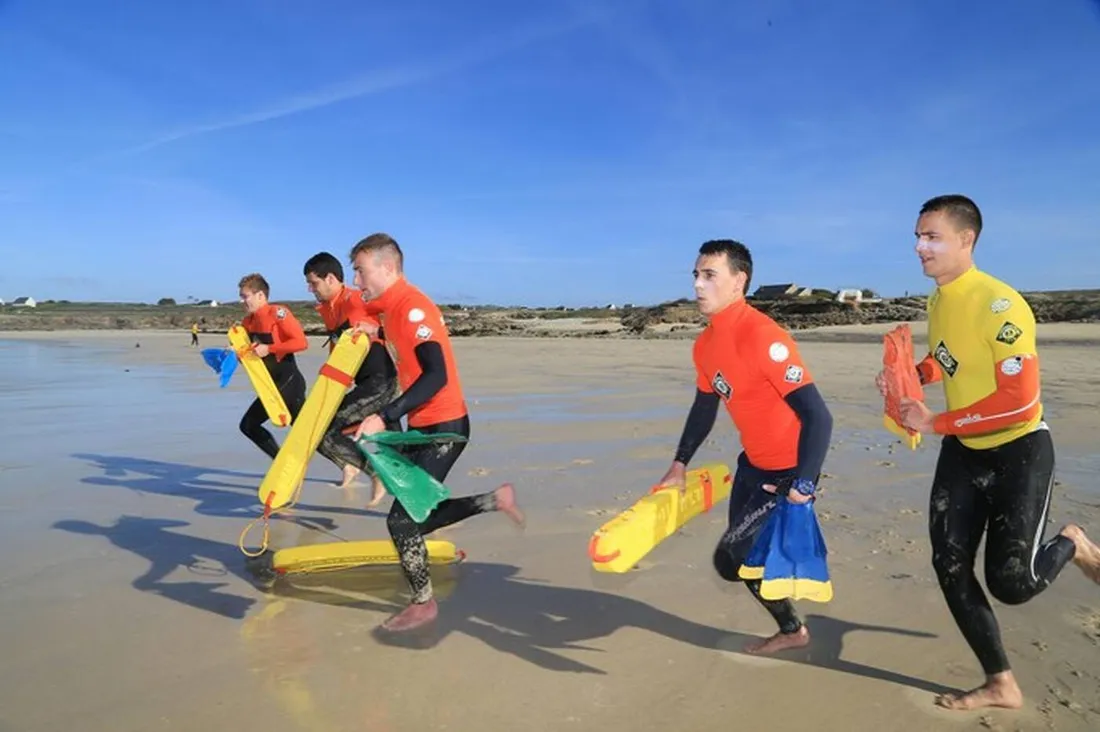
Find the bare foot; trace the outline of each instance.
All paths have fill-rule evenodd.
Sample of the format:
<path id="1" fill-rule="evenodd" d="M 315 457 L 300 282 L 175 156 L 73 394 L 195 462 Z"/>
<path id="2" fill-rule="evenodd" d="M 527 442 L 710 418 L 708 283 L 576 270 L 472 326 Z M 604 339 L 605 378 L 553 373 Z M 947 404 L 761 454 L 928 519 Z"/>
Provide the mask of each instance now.
<path id="1" fill-rule="evenodd" d="M 1017 684 L 1011 671 L 989 676 L 986 684 L 963 694 L 950 693 L 941 695 L 936 698 L 936 705 L 951 710 L 970 710 L 988 707 L 996 707 L 1012 709 L 1020 709 L 1023 704 L 1022 692 Z"/>
<path id="2" fill-rule="evenodd" d="M 1094 582 L 1100 584 L 1100 548 L 1088 538 L 1083 529 L 1074 524 L 1069 524 L 1062 530 L 1061 534 L 1072 540 L 1076 548 L 1073 560 L 1085 575 Z"/>
<path id="3" fill-rule="evenodd" d="M 346 465 L 343 469 L 343 478 L 342 483 L 338 484 L 337 487 L 342 488 L 348 488 L 355 482 L 360 472 L 360 470 L 354 466 L 350 465 Z"/>
<path id="4" fill-rule="evenodd" d="M 385 630 L 392 632 L 401 632 L 416 629 L 436 619 L 438 615 L 438 607 L 434 597 L 425 603 L 412 603 L 402 611 L 394 615 L 382 623 L 381 627 Z"/>
<path id="5" fill-rule="evenodd" d="M 367 505 L 368 508 L 372 508 L 378 505 L 384 498 L 386 494 L 386 490 L 380 478 L 376 476 L 373 479 L 373 491 L 371 499 Z"/>
<path id="6" fill-rule="evenodd" d="M 810 635 L 806 627 L 802 626 L 799 630 L 793 633 L 778 633 L 763 641 L 749 644 L 745 646 L 746 652 L 756 655 L 765 655 L 788 649 L 803 647 L 810 643 Z"/>
<path id="7" fill-rule="evenodd" d="M 511 483 L 504 483 L 494 491 L 496 509 L 503 512 L 518 526 L 523 527 L 525 523 L 525 517 L 522 511 L 519 509 L 516 501 L 514 488 Z"/>

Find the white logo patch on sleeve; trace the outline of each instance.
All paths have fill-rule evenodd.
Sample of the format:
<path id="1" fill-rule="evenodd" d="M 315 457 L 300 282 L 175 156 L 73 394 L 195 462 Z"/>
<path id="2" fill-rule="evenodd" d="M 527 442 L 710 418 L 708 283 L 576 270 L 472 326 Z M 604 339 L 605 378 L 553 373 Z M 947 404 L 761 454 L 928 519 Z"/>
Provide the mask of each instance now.
<path id="1" fill-rule="evenodd" d="M 997 298 L 991 303 L 990 308 L 992 313 L 997 314 L 1003 313 L 1010 309 L 1011 305 L 1011 301 L 1006 298 Z"/>
<path id="2" fill-rule="evenodd" d="M 1006 360 L 1002 362 L 1000 369 L 1003 374 L 1007 376 L 1015 376 L 1022 372 L 1022 358 L 1017 356 Z"/>
<path id="3" fill-rule="evenodd" d="M 426 324 L 421 324 L 416 330 L 415 334 L 416 338 L 421 340 L 425 340 L 431 337 L 433 332 Z"/>
<path id="4" fill-rule="evenodd" d="M 409 311 L 408 316 L 409 321 L 413 323 L 418 323 L 424 320 L 425 314 L 423 310 L 418 308 L 414 308 Z"/>
<path id="5" fill-rule="evenodd" d="M 780 342 L 773 342 L 768 349 L 769 357 L 775 362 L 780 363 L 788 359 L 789 355 L 789 350 L 787 346 Z"/>
<path id="6" fill-rule="evenodd" d="M 804 373 L 802 367 L 794 364 L 789 364 L 785 372 L 784 379 L 787 383 L 797 384 L 802 382 Z"/>
<path id="7" fill-rule="evenodd" d="M 287 313 L 286 309 L 282 307 L 278 307 L 276 311 L 276 317 L 279 319 L 284 319 Z"/>

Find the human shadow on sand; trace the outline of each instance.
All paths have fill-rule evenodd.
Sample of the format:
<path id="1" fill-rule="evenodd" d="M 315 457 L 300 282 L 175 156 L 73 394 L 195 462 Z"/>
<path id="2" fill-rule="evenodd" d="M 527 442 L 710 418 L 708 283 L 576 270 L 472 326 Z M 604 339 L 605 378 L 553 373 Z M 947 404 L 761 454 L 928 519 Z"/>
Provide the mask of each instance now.
<path id="1" fill-rule="evenodd" d="M 196 502 L 195 512 L 205 516 L 242 519 L 252 519 L 259 516 L 261 508 L 256 491 L 265 476 L 258 474 L 122 456 L 76 453 L 71 457 L 88 462 L 102 471 L 103 475 L 89 475 L 80 479 L 82 483 L 90 485 L 120 487 L 142 493 L 186 498 Z M 299 512 L 317 512 L 358 516 L 385 517 L 385 513 L 370 509 L 341 506 L 322 506 L 299 502 L 293 506 L 296 513 L 293 519 L 286 513 L 278 514 L 279 519 L 292 520 L 304 526 L 331 531 L 336 530 L 337 523 L 328 517 L 301 516 Z M 328 481 L 306 478 L 307 483 L 327 483 Z"/>
<path id="2" fill-rule="evenodd" d="M 413 649 L 433 648 L 451 633 L 464 633 L 504 653 L 511 654 L 548 670 L 603 675 L 607 673 L 592 665 L 563 655 L 559 651 L 604 652 L 586 643 L 625 628 L 638 628 L 690 645 L 744 655 L 743 645 L 760 638 L 704 625 L 672 614 L 631 598 L 601 591 L 557 586 L 519 577 L 519 567 L 503 564 L 468 562 L 456 568 L 459 578 L 439 592 L 440 615 L 429 629 L 411 634 L 391 634 L 376 628 L 374 635 L 380 643 Z M 811 615 L 805 620 L 815 639 L 809 648 L 787 651 L 774 657 L 788 662 L 824 668 L 937 693 L 949 691 L 949 686 L 842 659 L 845 635 L 859 631 L 884 633 L 923 638 L 937 637 L 926 632 L 850 622 L 826 616 Z M 397 594 L 405 589 L 399 574 L 393 571 L 391 585 L 379 580 L 370 586 L 343 587 L 344 578 L 337 574 L 305 582 L 279 581 L 272 590 L 277 594 L 312 601 L 391 613 L 403 607 L 403 598 Z M 363 599 L 364 593 L 382 602 Z M 359 596 L 351 600 L 351 591 Z"/>
<path id="3" fill-rule="evenodd" d="M 123 515 L 112 525 L 101 525 L 81 520 L 59 520 L 51 528 L 77 534 L 104 537 L 117 547 L 146 559 L 150 565 L 148 570 L 132 582 L 134 589 L 159 595 L 192 607 L 234 619 L 242 619 L 256 600 L 220 591 L 230 583 L 201 578 L 234 576 L 251 583 L 251 579 L 244 571 L 243 557 L 238 548 L 229 544 L 170 530 L 190 526 L 186 521 L 129 516 Z M 183 567 L 200 579 L 190 581 L 166 581 L 167 576 Z"/>

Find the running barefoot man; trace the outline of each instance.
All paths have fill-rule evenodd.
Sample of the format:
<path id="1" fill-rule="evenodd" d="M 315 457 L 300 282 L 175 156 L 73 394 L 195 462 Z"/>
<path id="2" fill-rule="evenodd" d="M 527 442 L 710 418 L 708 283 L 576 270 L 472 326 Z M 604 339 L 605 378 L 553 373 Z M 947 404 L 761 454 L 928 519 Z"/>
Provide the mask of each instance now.
<path id="1" fill-rule="evenodd" d="M 397 396 L 396 368 L 383 340 L 376 335 L 372 337 L 367 355 L 318 446 L 317 451 L 343 471 L 343 480 L 340 487 L 349 487 L 363 470 L 372 475 L 368 461 L 345 430 L 356 426 L 366 417 L 375 413 Z M 303 268 L 306 284 L 318 302 L 317 308 L 328 332 L 330 353 L 343 333 L 361 323 L 379 324 L 374 318 L 366 313 L 366 306 L 359 290 L 344 285 L 344 270 L 339 260 L 329 252 L 319 252 L 308 259 Z M 373 476 L 373 495 L 368 507 L 376 506 L 385 497 L 385 490 L 378 476 Z M 401 431 L 400 421 L 387 424 L 388 429 Z"/>
<path id="2" fill-rule="evenodd" d="M 296 420 L 305 402 L 307 387 L 294 355 L 308 349 L 308 342 L 299 322 L 288 306 L 269 302 L 270 286 L 260 273 L 251 273 L 240 279 L 238 287 L 240 300 L 247 313 L 240 323 L 248 334 L 254 353 L 261 358 L 290 413 L 292 422 Z M 269 418 L 260 397 L 256 397 L 244 414 L 239 424 L 240 431 L 266 454 L 274 460 L 280 448 L 273 435 L 263 425 Z"/>
<path id="3" fill-rule="evenodd" d="M 730 499 L 728 525 L 717 546 L 713 557 L 716 570 L 727 582 L 743 582 L 778 624 L 779 633 L 745 648 L 751 653 L 766 654 L 807 645 L 811 638 L 789 600 L 766 600 L 760 596 L 761 580 L 742 580 L 737 573 L 778 500 L 806 503 L 813 497 L 831 437 L 832 417 L 790 335 L 772 319 L 745 301 L 752 275 L 752 258 L 745 245 L 729 239 L 704 242 L 696 260 L 694 287 L 700 311 L 709 322 L 694 344 L 693 357 L 696 373 L 696 393 L 673 462 L 660 484 L 684 486 L 688 463 L 713 428 L 720 403 L 724 405 L 739 432 L 743 450 L 738 458 Z"/>
<path id="4" fill-rule="evenodd" d="M 403 275 L 403 253 L 396 241 L 384 233 L 372 234 L 355 245 L 350 256 L 356 273 L 355 285 L 361 289 L 370 314 L 377 314 L 381 322 L 382 336 L 393 350 L 402 394 L 363 420 L 353 436 L 375 434 L 407 415 L 408 427 L 424 433 L 451 432 L 470 437 L 470 422 L 450 339 L 438 307 Z M 427 551 L 423 536 L 477 514 L 500 510 L 520 526 L 525 520 L 516 503 L 513 485 L 505 483 L 492 492 L 442 501 L 421 525 L 415 522 L 398 500 L 393 501 L 386 522 L 412 593 L 410 606 L 382 624 L 389 631 L 407 631 L 435 620 L 438 611 L 431 584 Z M 442 483 L 468 443 L 457 442 L 411 448 L 405 456 Z"/>
<path id="5" fill-rule="evenodd" d="M 1019 708 L 1024 701 L 1003 647 L 997 621 L 974 572 L 977 549 L 985 533 L 985 577 L 990 593 L 1005 604 L 1024 604 L 1048 587 L 1071 559 L 1090 579 L 1100 583 L 1100 552 L 1077 525 L 1068 525 L 1052 538 L 1042 542 L 1054 481 L 1055 451 L 1040 399 L 1040 374 L 1036 343 L 1036 323 L 1031 308 L 1016 290 L 975 267 L 973 254 L 982 226 L 982 215 L 974 202 L 963 195 L 942 195 L 924 203 L 915 226 L 916 250 L 924 273 L 938 285 L 928 300 L 928 355 L 915 367 L 922 383 L 943 382 L 948 411 L 934 415 L 922 402 L 902 401 L 902 421 L 907 428 L 943 436 L 930 496 L 929 527 L 933 566 L 950 612 L 987 676 L 985 684 L 966 693 L 938 696 L 937 705 L 960 711 L 988 706 Z M 875 379 L 880 392 L 885 394 L 884 375 Z"/>

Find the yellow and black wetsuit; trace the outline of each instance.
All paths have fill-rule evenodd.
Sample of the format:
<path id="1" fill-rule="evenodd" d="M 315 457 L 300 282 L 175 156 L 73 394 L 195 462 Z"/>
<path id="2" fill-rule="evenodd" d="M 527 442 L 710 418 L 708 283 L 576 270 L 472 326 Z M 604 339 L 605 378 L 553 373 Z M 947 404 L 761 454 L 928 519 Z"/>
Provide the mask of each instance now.
<path id="1" fill-rule="evenodd" d="M 947 410 L 934 418 L 934 431 L 944 436 L 931 492 L 929 520 L 934 568 L 953 617 L 989 676 L 1010 669 L 992 610 L 973 572 L 977 549 L 986 527 L 985 574 L 989 592 L 1006 604 L 1025 603 L 1049 585 L 1074 554 L 1074 543 L 1061 535 L 1042 543 L 1054 479 L 1055 453 L 1050 433 L 1043 419 L 1035 317 L 1026 300 L 1015 289 L 973 266 L 957 279 L 934 290 L 928 301 L 928 354 L 916 367 L 923 384 L 943 381 Z"/>

